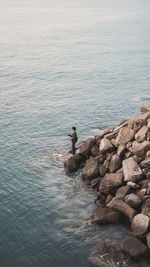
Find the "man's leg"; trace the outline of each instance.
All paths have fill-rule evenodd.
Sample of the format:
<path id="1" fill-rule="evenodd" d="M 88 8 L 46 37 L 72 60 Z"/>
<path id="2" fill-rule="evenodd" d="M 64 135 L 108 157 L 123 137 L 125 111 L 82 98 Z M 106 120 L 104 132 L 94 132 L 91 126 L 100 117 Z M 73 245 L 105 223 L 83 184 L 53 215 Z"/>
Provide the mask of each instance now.
<path id="1" fill-rule="evenodd" d="M 75 144 L 76 143 L 72 142 L 72 154 L 75 155 Z"/>

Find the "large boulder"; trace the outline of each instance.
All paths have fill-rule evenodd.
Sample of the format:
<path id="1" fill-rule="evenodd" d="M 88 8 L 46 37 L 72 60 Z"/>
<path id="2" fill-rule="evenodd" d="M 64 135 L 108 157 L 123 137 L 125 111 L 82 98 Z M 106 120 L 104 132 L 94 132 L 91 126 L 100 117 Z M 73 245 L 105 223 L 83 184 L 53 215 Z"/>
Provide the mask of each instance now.
<path id="1" fill-rule="evenodd" d="M 135 210 L 122 200 L 115 197 L 115 198 L 112 199 L 107 205 L 107 207 L 112 208 L 124 214 L 129 220 L 131 222 L 134 216 L 135 212 Z"/>
<path id="2" fill-rule="evenodd" d="M 135 182 L 142 179 L 143 178 L 143 174 L 141 169 L 135 160 L 131 157 L 129 158 L 125 160 L 124 159 L 122 164 L 123 166 L 124 181 L 130 181 Z"/>
<path id="3" fill-rule="evenodd" d="M 132 225 L 132 229 L 135 236 L 142 237 L 146 234 L 149 228 L 150 222 L 150 221 L 149 217 L 141 213 L 139 214 L 138 214 L 133 218 Z"/>
<path id="4" fill-rule="evenodd" d="M 122 251 L 131 258 L 135 260 L 139 259 L 147 254 L 148 252 L 147 246 L 142 243 L 139 239 L 132 237 L 128 237 L 126 238 L 122 241 L 120 246 Z"/>
<path id="5" fill-rule="evenodd" d="M 150 141 L 144 141 L 141 143 L 139 143 L 139 145 L 131 151 L 133 152 L 131 153 L 135 154 L 140 157 L 144 157 L 146 153 L 146 152 L 150 150 Z"/>
<path id="6" fill-rule="evenodd" d="M 135 138 L 138 143 L 143 141 L 146 140 L 147 132 L 148 132 L 148 128 L 144 125 L 135 135 Z"/>
<path id="7" fill-rule="evenodd" d="M 132 207 L 136 209 L 141 203 L 141 200 L 136 194 L 132 193 L 130 194 L 129 194 L 124 198 L 126 199 L 124 199 L 127 204 Z"/>
<path id="8" fill-rule="evenodd" d="M 97 158 L 91 158 L 87 160 L 84 169 L 83 167 L 82 176 L 83 178 L 89 180 L 87 179 L 91 180 L 98 177 L 99 175 L 99 163 Z"/>
<path id="9" fill-rule="evenodd" d="M 76 152 L 77 153 L 81 154 L 86 156 L 87 155 L 89 154 L 93 146 L 94 140 L 91 138 L 87 139 L 84 143 L 83 141 L 83 144 L 80 145 Z"/>
<path id="10" fill-rule="evenodd" d="M 110 193 L 110 194 L 115 192 L 117 188 L 121 186 L 123 178 L 123 177 L 122 173 L 117 173 L 111 174 L 113 173 L 109 173 L 105 174 L 105 175 L 101 181 L 99 189 L 100 189 L 100 191 L 107 194 Z"/>
<path id="11" fill-rule="evenodd" d="M 134 130 L 129 128 L 130 127 L 124 127 L 122 128 L 121 128 L 118 135 L 116 139 L 116 143 L 119 145 L 121 144 L 125 144 L 134 139 L 135 132 Z"/>
<path id="12" fill-rule="evenodd" d="M 118 223 L 120 220 L 120 213 L 110 208 L 106 208 L 100 207 L 98 208 L 96 208 L 93 212 L 91 216 L 91 218 L 93 222 L 102 224 L 105 223 Z"/>
<path id="13" fill-rule="evenodd" d="M 101 140 L 100 145 L 100 147 L 99 148 L 101 153 L 104 153 L 112 151 L 114 148 L 110 141 L 106 138 L 105 137 Z"/>
<path id="14" fill-rule="evenodd" d="M 116 154 L 114 154 L 111 158 L 109 166 L 109 169 L 112 174 L 114 172 L 121 167 L 121 161 L 120 157 Z"/>
<path id="15" fill-rule="evenodd" d="M 118 189 L 116 193 L 115 197 L 123 200 L 126 196 L 128 193 L 129 195 L 130 190 L 131 192 L 131 187 L 127 185 L 128 186 L 123 186 Z"/>
<path id="16" fill-rule="evenodd" d="M 80 166 L 80 165 L 84 159 L 82 155 L 80 154 L 75 154 L 75 155 L 71 157 L 64 162 L 64 166 L 66 170 L 67 173 L 73 172 L 77 170 Z"/>

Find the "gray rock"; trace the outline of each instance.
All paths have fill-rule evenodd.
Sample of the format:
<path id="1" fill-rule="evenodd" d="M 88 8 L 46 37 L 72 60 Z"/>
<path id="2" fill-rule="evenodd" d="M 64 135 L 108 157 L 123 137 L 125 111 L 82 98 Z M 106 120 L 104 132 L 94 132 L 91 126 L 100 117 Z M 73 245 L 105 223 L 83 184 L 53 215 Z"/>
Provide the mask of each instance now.
<path id="1" fill-rule="evenodd" d="M 141 213 L 137 215 L 133 218 L 132 225 L 132 229 L 135 236 L 142 237 L 146 234 L 149 228 L 150 221 L 149 217 Z"/>
<path id="2" fill-rule="evenodd" d="M 117 191 L 115 197 L 123 200 L 127 194 L 131 191 L 131 187 L 127 185 L 127 186 L 120 187 Z"/>
<path id="3" fill-rule="evenodd" d="M 77 170 L 80 166 L 80 164 L 81 164 L 83 160 L 83 156 L 80 154 L 75 154 L 75 155 L 71 157 L 64 162 L 64 166 L 66 170 L 67 173 L 73 172 Z"/>
<path id="4" fill-rule="evenodd" d="M 124 199 L 127 204 L 132 207 L 136 209 L 141 203 L 141 200 L 136 194 L 132 193 L 130 194 L 129 194 L 124 198 L 126 199 Z"/>
<path id="5" fill-rule="evenodd" d="M 91 180 L 98 177 L 99 175 L 99 164 L 98 159 L 94 158 L 91 158 L 87 160 L 84 169 L 83 167 L 82 176 L 84 179 L 88 179 Z"/>
<path id="6" fill-rule="evenodd" d="M 124 159 L 122 164 L 123 166 L 124 181 L 130 181 L 135 182 L 143 178 L 143 174 L 141 169 L 135 160 L 131 157 L 129 158 L 125 160 Z"/>
<path id="7" fill-rule="evenodd" d="M 117 174 L 116 173 L 112 174 L 113 173 L 109 173 L 105 174 L 105 175 L 101 181 L 99 189 L 100 189 L 100 191 L 107 194 L 110 193 L 110 194 L 115 192 L 120 185 L 121 187 L 123 177 L 121 173 Z"/>
<path id="8" fill-rule="evenodd" d="M 145 256 L 148 252 L 148 250 L 146 246 L 146 245 L 143 244 L 139 239 L 132 237 L 128 237 L 126 238 L 122 241 L 120 246 L 122 251 L 131 258 L 135 260 L 136 259 L 140 259 L 140 258 Z"/>
<path id="9" fill-rule="evenodd" d="M 133 154 L 135 154 L 140 157 L 144 157 L 146 154 L 148 150 L 149 152 L 150 148 L 150 141 L 142 141 L 144 142 L 140 143 L 139 144 L 136 148 L 132 150 Z"/>
<path id="10" fill-rule="evenodd" d="M 135 138 L 138 143 L 143 141 L 146 140 L 147 132 L 148 132 L 148 128 L 144 125 L 135 135 Z"/>
<path id="11" fill-rule="evenodd" d="M 94 142 L 92 138 L 87 139 L 83 144 L 79 145 L 81 146 L 77 149 L 76 153 L 78 153 L 86 156 L 87 155 L 89 154 L 92 148 L 93 144 L 93 142 Z"/>
<path id="12" fill-rule="evenodd" d="M 101 224 L 106 223 L 112 223 L 110 224 L 118 223 L 120 220 L 120 213 L 111 209 L 112 208 L 108 208 L 98 207 L 100 208 L 96 208 L 93 212 L 91 216 L 91 218 L 93 221 L 93 222 Z"/>
<path id="13" fill-rule="evenodd" d="M 109 152 L 113 150 L 114 149 L 111 143 L 107 138 L 103 138 L 101 141 L 100 145 L 99 149 L 100 147 L 100 152 L 103 153 Z"/>
<path id="14" fill-rule="evenodd" d="M 114 154 L 111 158 L 109 166 L 109 169 L 112 174 L 114 172 L 121 167 L 121 161 L 118 155 L 116 154 Z"/>
<path id="15" fill-rule="evenodd" d="M 124 214 L 129 220 L 131 222 L 134 216 L 135 212 L 135 210 L 122 200 L 115 197 L 116 198 L 114 198 L 107 204 L 107 208 L 108 207 L 112 208 Z"/>
<path id="16" fill-rule="evenodd" d="M 133 130 L 128 127 L 125 127 L 121 128 L 118 135 L 116 139 L 116 143 L 119 145 L 120 144 L 125 144 L 132 140 L 133 140 L 135 134 L 134 130 Z"/>

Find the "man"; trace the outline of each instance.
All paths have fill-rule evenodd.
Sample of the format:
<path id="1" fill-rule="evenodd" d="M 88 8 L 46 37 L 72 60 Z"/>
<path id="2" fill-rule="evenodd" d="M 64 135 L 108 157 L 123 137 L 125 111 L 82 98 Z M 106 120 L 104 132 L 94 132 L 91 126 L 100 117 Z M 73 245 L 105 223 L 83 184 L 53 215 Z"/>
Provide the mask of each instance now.
<path id="1" fill-rule="evenodd" d="M 76 127 L 72 127 L 72 135 L 70 134 L 67 135 L 71 137 L 70 141 L 72 142 L 72 154 L 75 155 L 75 143 L 76 143 L 78 139 L 76 131 Z"/>

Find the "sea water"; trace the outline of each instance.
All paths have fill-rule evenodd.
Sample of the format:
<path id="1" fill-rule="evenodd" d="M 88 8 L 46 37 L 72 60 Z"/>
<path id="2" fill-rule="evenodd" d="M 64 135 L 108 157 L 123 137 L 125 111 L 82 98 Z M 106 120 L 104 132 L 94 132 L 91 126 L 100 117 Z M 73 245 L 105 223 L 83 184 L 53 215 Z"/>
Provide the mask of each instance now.
<path id="1" fill-rule="evenodd" d="M 113 125 L 127 118 L 133 117 L 140 112 L 138 107 L 150 104 L 150 0 L 79 0 L 24 0 L 0 0 L 0 160 L 0 267 L 77 267 L 89 267 L 94 265 L 87 260 L 97 240 L 104 240 L 118 248 L 120 242 L 127 234 L 127 230 L 120 226 L 93 226 L 90 221 L 90 216 L 95 206 L 94 201 L 96 197 L 95 193 L 83 183 L 80 172 L 70 176 L 66 175 L 63 166 L 63 161 L 68 155 L 70 144 L 67 135 L 71 130 L 71 126 L 76 126 L 80 143 L 85 139 L 98 133 L 100 127 Z"/>

